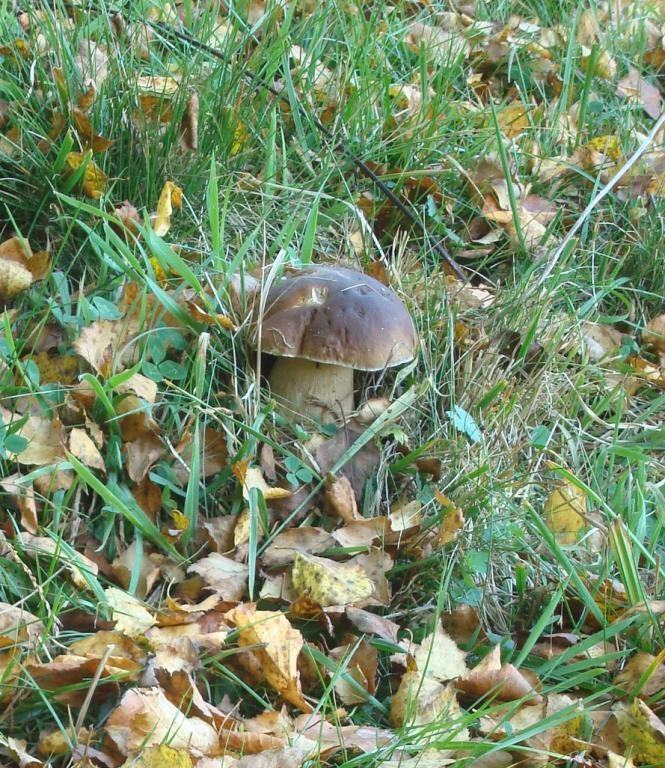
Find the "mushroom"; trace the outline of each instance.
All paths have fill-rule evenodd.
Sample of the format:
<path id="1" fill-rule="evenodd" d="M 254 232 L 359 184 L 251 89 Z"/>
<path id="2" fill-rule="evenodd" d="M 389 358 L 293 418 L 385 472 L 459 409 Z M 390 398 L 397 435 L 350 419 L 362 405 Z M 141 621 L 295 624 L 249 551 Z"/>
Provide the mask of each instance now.
<path id="1" fill-rule="evenodd" d="M 411 317 L 396 294 L 374 278 L 346 268 L 334 266 L 309 266 L 284 276 L 272 286 L 267 294 L 259 327 L 261 351 L 276 357 L 268 378 L 273 393 L 282 404 L 298 414 L 331 422 L 336 413 L 344 416 L 352 411 L 354 406 L 353 370 L 375 371 L 404 364 L 413 359 L 417 344 L 417 334 Z"/>

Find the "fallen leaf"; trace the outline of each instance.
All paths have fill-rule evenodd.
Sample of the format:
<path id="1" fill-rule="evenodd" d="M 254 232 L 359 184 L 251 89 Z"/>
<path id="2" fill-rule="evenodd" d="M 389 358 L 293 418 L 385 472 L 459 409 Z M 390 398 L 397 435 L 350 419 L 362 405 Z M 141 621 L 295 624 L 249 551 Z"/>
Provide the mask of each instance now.
<path id="1" fill-rule="evenodd" d="M 417 649 L 412 652 L 417 671 L 424 676 L 430 677 L 441 682 L 446 682 L 467 676 L 469 672 L 466 662 L 466 653 L 460 649 L 452 638 L 445 632 L 441 626 L 437 625 L 435 631 L 425 638 Z"/>
<path id="2" fill-rule="evenodd" d="M 151 218 L 154 231 L 158 236 L 162 237 L 167 234 L 171 226 L 171 218 L 174 207 L 180 208 L 182 204 L 182 189 L 171 181 L 166 181 L 161 191 L 155 215 Z"/>
<path id="3" fill-rule="evenodd" d="M 622 96 L 628 99 L 638 102 L 649 116 L 655 120 L 659 117 L 662 110 L 662 95 L 659 88 L 648 81 L 642 76 L 636 68 L 631 67 L 627 75 L 618 82 L 616 90 L 617 95 Z"/>
<path id="4" fill-rule="evenodd" d="M 300 595 L 307 595 L 323 607 L 335 605 L 340 606 L 351 604 L 371 596 L 374 589 L 372 582 L 362 567 L 356 564 L 340 563 L 331 560 L 297 552 L 294 557 L 292 573 L 293 586 Z"/>
<path id="5" fill-rule="evenodd" d="M 66 163 L 71 175 L 83 168 L 83 174 L 81 184 L 82 191 L 88 197 L 97 200 L 101 197 L 106 188 L 107 177 L 103 172 L 96 164 L 92 158 L 92 151 L 90 150 L 84 153 L 80 152 L 69 152 L 66 157 Z"/>
<path id="6" fill-rule="evenodd" d="M 148 747 L 167 743 L 171 749 L 185 751 L 190 755 L 196 757 L 206 756 L 213 757 L 221 755 L 223 751 L 216 728 L 198 717 L 187 717 L 167 699 L 163 691 L 158 688 L 134 688 L 127 691 L 118 705 L 110 714 L 105 726 L 105 733 L 120 753 L 127 757 L 139 755 Z"/>
<path id="7" fill-rule="evenodd" d="M 106 601 L 111 608 L 116 630 L 122 632 L 132 639 L 138 639 L 144 636 L 146 631 L 156 623 L 156 617 L 144 606 L 143 602 L 124 591 L 114 587 L 110 587 L 105 590 Z"/>
<path id="8" fill-rule="evenodd" d="M 65 442 L 65 429 L 56 415 L 51 418 L 39 415 L 37 407 L 37 414 L 25 417 L 11 412 L 0 405 L 0 417 L 10 433 L 23 439 L 26 444 L 22 450 L 14 451 L 7 450 L 7 455 L 10 460 L 29 465 L 46 466 L 66 459 Z M 19 426 L 14 428 L 16 422 Z"/>
<path id="9" fill-rule="evenodd" d="M 46 556 L 49 561 L 57 561 L 62 569 L 67 573 L 73 584 L 81 590 L 89 589 L 89 581 L 84 574 L 88 574 L 92 579 L 98 575 L 98 568 L 96 564 L 84 555 L 74 550 L 70 547 L 64 548 L 59 540 L 46 537 L 35 536 L 26 531 L 19 535 L 26 554 L 32 559 L 37 559 L 40 555 Z"/>
<path id="10" fill-rule="evenodd" d="M 281 499 L 291 496 L 291 491 L 277 487 L 272 487 L 267 484 L 259 467 L 242 465 L 241 463 L 236 463 L 232 468 L 234 474 L 242 484 L 243 490 L 243 498 L 248 499 L 252 488 L 258 489 L 266 500 Z"/>
<path id="11" fill-rule="evenodd" d="M 33 646 L 40 641 L 45 630 L 42 622 L 34 615 L 16 606 L 0 602 L 0 648 L 22 644 Z"/>
<path id="12" fill-rule="evenodd" d="M 247 565 L 237 562 L 218 553 L 213 553 L 199 559 L 189 567 L 188 572 L 193 572 L 200 575 L 205 585 L 225 601 L 232 602 L 239 602 L 245 593 L 247 585 L 249 570 Z"/>
<path id="13" fill-rule="evenodd" d="M 564 481 L 552 491 L 545 502 L 543 514 L 547 526 L 554 535 L 558 543 L 562 546 L 570 546 L 577 542 L 586 526 L 587 508 L 586 494 L 576 485 L 568 481 Z"/>
<path id="14" fill-rule="evenodd" d="M 641 699 L 637 698 L 629 704 L 620 703 L 615 706 L 614 714 L 618 724 L 620 737 L 638 765 L 646 764 L 656 766 L 665 765 L 665 725 Z"/>
<path id="15" fill-rule="evenodd" d="M 288 702 L 306 712 L 310 712 L 312 708 L 304 699 L 301 692 L 297 662 L 298 655 L 303 646 L 303 639 L 301 633 L 293 627 L 284 615 L 277 612 L 257 611 L 253 605 L 241 605 L 229 612 L 226 616 L 238 627 L 238 643 L 259 662 L 262 678 Z"/>
<path id="16" fill-rule="evenodd" d="M 90 436 L 84 429 L 78 428 L 72 428 L 69 433 L 69 451 L 85 465 L 91 468 L 96 469 L 104 473 L 106 472 L 105 463 L 103 458 L 99 450 Z"/>
<path id="17" fill-rule="evenodd" d="M 455 685 L 451 683 L 443 684 L 416 671 L 407 671 L 402 677 L 398 690 L 392 698 L 390 712 L 390 721 L 394 727 L 419 726 L 437 722 L 442 728 L 444 723 L 449 726 L 452 740 L 464 741 L 469 739 L 469 731 L 462 724 L 462 712 L 458 702 Z"/>
<path id="18" fill-rule="evenodd" d="M 475 700 L 486 696 L 490 696 L 501 701 L 516 701 L 521 700 L 527 703 L 533 704 L 542 702 L 542 696 L 534 690 L 533 680 L 529 679 L 519 670 L 512 665 L 501 663 L 501 647 L 497 644 L 486 657 L 464 677 L 457 681 L 458 688 Z"/>
<path id="19" fill-rule="evenodd" d="M 335 691 L 345 705 L 351 706 L 364 703 L 376 690 L 376 677 L 378 661 L 378 651 L 363 639 L 358 642 L 332 648 L 328 655 L 332 659 L 338 662 L 338 670 L 344 671 L 345 675 L 334 675 L 334 687 Z"/>

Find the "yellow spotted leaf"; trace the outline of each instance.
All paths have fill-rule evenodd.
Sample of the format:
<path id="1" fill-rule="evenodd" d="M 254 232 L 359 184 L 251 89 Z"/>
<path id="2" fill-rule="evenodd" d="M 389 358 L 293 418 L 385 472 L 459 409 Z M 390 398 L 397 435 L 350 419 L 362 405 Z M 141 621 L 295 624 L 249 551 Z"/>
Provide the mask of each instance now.
<path id="1" fill-rule="evenodd" d="M 631 755 L 638 765 L 646 764 L 656 766 L 665 765 L 665 725 L 643 701 L 636 698 L 629 704 L 618 704 L 615 710 L 615 715 L 621 739 L 630 750 Z"/>
<path id="2" fill-rule="evenodd" d="M 374 589 L 374 584 L 363 568 L 357 564 L 339 563 L 328 559 L 296 552 L 292 572 L 293 587 L 301 595 L 307 595 L 322 606 L 341 605 L 351 604 L 371 596 Z"/>
<path id="3" fill-rule="evenodd" d="M 66 155 L 66 163 L 70 174 L 78 171 L 83 167 L 84 169 L 81 184 L 81 188 L 84 194 L 92 199 L 99 199 L 105 190 L 108 178 L 96 164 L 92 158 L 92 151 L 84 152 L 71 152 Z"/>

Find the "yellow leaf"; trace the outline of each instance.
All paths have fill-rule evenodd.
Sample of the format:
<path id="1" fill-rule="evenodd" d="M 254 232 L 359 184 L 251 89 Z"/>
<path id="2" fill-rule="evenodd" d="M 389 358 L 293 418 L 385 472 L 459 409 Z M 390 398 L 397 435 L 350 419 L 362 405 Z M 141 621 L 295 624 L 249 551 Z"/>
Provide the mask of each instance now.
<path id="1" fill-rule="evenodd" d="M 56 462 L 65 458 L 64 442 L 65 438 L 65 431 L 57 416 L 51 419 L 41 415 L 35 406 L 35 414 L 25 418 L 10 411 L 0 406 L 0 417 L 6 426 L 18 421 L 20 425 L 17 429 L 11 428 L 10 432 L 25 439 L 27 443 L 26 447 L 19 452 L 7 452 L 9 458 L 22 464 L 45 466 Z"/>
<path id="2" fill-rule="evenodd" d="M 250 492 L 252 488 L 257 488 L 266 500 L 286 498 L 291 496 L 291 491 L 281 488 L 268 486 L 262 474 L 261 470 L 257 467 L 250 466 L 245 469 L 242 477 L 238 476 L 243 485 L 243 496 L 246 500 L 249 499 Z M 236 466 L 235 464 L 233 470 L 236 475 Z"/>
<path id="3" fill-rule="evenodd" d="M 558 543 L 563 546 L 571 545 L 576 543 L 585 526 L 587 510 L 586 505 L 586 496 L 582 490 L 570 482 L 564 482 L 553 491 L 545 502 L 544 512 L 545 522 L 554 535 Z"/>
<path id="4" fill-rule="evenodd" d="M 81 187 L 84 194 L 93 199 L 99 199 L 106 188 L 107 177 L 103 172 L 96 164 L 92 158 L 92 151 L 83 153 L 79 152 L 70 152 L 66 157 L 66 162 L 70 173 L 74 173 L 83 166 L 85 168 Z"/>
<path id="5" fill-rule="evenodd" d="M 141 750 L 138 756 L 132 763 L 132 768 L 192 768 L 193 764 L 192 759 L 189 753 L 186 749 L 176 749 L 166 744 L 153 745 Z"/>
<path id="6" fill-rule="evenodd" d="M 373 583 L 363 568 L 359 565 L 347 563 L 340 563 L 327 559 L 295 552 L 292 574 L 293 586 L 300 595 L 306 594 L 322 606 L 341 605 L 347 605 L 369 597 L 374 589 Z"/>
<path id="7" fill-rule="evenodd" d="M 174 207 L 180 208 L 182 203 L 182 191 L 173 181 L 167 181 L 163 186 L 157 206 L 157 210 L 153 222 L 153 228 L 156 234 L 163 237 L 169 230 L 171 226 L 171 217 Z"/>
<path id="8" fill-rule="evenodd" d="M 241 605 L 229 612 L 226 616 L 234 622 L 238 630 L 238 644 L 243 647 L 249 647 L 247 653 L 251 653 L 259 663 L 263 679 L 286 700 L 295 706 L 307 712 L 311 712 L 311 706 L 303 699 L 300 689 L 300 681 L 297 663 L 298 656 L 303 646 L 303 639 L 301 633 L 292 627 L 287 618 L 279 612 L 257 611 L 253 605 Z"/>
<path id="9" fill-rule="evenodd" d="M 69 435 L 69 451 L 86 466 L 106 472 L 105 463 L 99 450 L 92 439 L 84 429 L 78 428 L 72 428 Z"/>
<path id="10" fill-rule="evenodd" d="M 665 725 L 641 699 L 636 699 L 630 704 L 618 704 L 615 710 L 615 717 L 617 721 L 621 739 L 630 750 L 631 755 L 639 765 L 648 764 L 655 766 L 665 765 Z"/>
<path id="11" fill-rule="evenodd" d="M 28 288 L 33 283 L 33 276 L 27 268 L 15 262 L 11 261 L 0 260 L 0 303 L 9 300 Z"/>
<path id="12" fill-rule="evenodd" d="M 395 728 L 407 725 L 417 726 L 435 722 L 440 723 L 449 723 L 454 739 L 463 741 L 469 738 L 469 731 L 459 724 L 462 719 L 462 713 L 457 700 L 457 693 L 454 683 L 443 684 L 416 671 L 407 671 L 403 676 L 398 689 L 391 702 L 390 719 Z"/>
<path id="13" fill-rule="evenodd" d="M 150 613 L 142 602 L 123 590 L 113 587 L 109 587 L 105 591 L 107 601 L 112 610 L 112 618 L 116 622 L 115 630 L 121 632 L 130 638 L 143 639 L 146 631 L 156 624 L 156 618 Z"/>

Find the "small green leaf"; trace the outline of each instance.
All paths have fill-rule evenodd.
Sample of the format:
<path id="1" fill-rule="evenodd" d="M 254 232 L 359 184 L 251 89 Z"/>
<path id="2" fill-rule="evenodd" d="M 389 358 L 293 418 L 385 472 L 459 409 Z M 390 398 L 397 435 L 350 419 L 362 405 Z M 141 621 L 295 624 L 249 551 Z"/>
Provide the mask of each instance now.
<path id="1" fill-rule="evenodd" d="M 469 413 L 456 404 L 453 409 L 446 412 L 451 419 L 456 429 L 466 435 L 473 443 L 479 443 L 482 439 L 482 434 L 480 429 L 474 419 Z"/>

